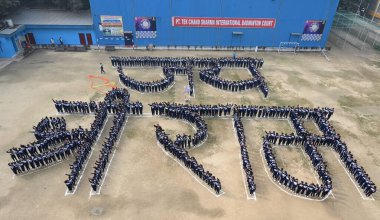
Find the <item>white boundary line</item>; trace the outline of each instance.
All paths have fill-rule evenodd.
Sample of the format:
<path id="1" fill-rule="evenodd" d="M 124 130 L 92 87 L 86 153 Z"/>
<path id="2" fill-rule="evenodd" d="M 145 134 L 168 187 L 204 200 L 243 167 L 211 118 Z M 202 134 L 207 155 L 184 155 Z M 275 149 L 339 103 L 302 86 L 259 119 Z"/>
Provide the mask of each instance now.
<path id="1" fill-rule="evenodd" d="M 90 192 L 89 194 L 89 198 L 94 195 L 100 195 L 101 191 L 101 189 L 104 183 L 108 173 L 110 167 L 113 159 L 115 155 L 117 148 L 121 138 L 121 136 L 124 131 L 125 125 L 127 124 L 128 118 L 128 114 L 126 114 L 126 118 L 124 123 L 122 129 L 119 134 L 118 137 L 113 154 L 112 155 L 111 159 L 108 164 L 106 171 L 103 178 L 102 177 L 102 182 L 100 186 L 98 191 L 97 192 L 93 192 L 92 188 Z"/>
<path id="2" fill-rule="evenodd" d="M 294 193 L 289 192 L 289 191 L 284 189 L 283 187 L 278 184 L 277 185 L 269 174 L 267 170 L 267 168 L 264 160 L 263 151 L 264 150 L 260 149 L 260 153 L 262 160 L 264 168 L 265 171 L 268 177 L 274 185 L 282 191 L 291 196 L 293 196 L 302 199 L 317 202 L 321 202 L 325 200 L 329 197 L 332 192 L 331 190 L 323 199 L 314 199 L 302 196 L 300 196 Z"/>
<path id="3" fill-rule="evenodd" d="M 94 112 L 86 113 L 76 113 L 78 112 L 70 113 L 61 113 L 57 112 L 56 115 L 61 116 L 73 116 L 71 115 L 78 116 L 87 116 L 89 115 L 94 116 L 95 114 Z"/>
<path id="4" fill-rule="evenodd" d="M 86 163 L 84 167 L 81 171 L 81 173 L 79 179 L 77 183 L 74 187 L 74 188 L 73 192 L 71 192 L 67 189 L 66 188 L 65 196 L 70 195 L 74 195 L 76 191 L 79 186 L 81 180 L 83 176 L 92 155 L 95 149 L 96 144 L 97 145 L 101 135 L 102 134 L 105 127 L 107 123 L 110 116 L 107 115 L 106 121 L 104 123 L 103 127 L 98 136 L 97 139 L 93 145 L 92 148 L 91 152 L 88 158 L 87 159 Z"/>
<path id="5" fill-rule="evenodd" d="M 336 152 L 333 151 L 331 147 L 328 147 L 332 152 L 338 161 L 339 163 L 342 167 L 349 178 L 361 196 L 363 200 L 366 200 L 375 201 L 374 197 L 371 195 L 370 197 L 366 197 L 364 194 L 364 197 L 361 191 L 358 187 L 354 180 L 352 179 L 350 174 L 348 173 L 346 169 L 343 165 L 338 157 L 337 158 Z"/>
<path id="6" fill-rule="evenodd" d="M 165 151 L 163 147 L 161 147 L 161 145 L 157 140 L 157 145 L 164 153 L 175 161 L 184 169 L 201 185 L 205 188 L 212 194 L 216 197 L 219 197 L 226 193 L 222 190 L 221 190 L 219 194 L 217 194 L 210 189 L 211 188 L 207 186 L 202 182 L 204 181 L 200 181 L 199 178 L 192 173 L 191 173 L 189 169 L 183 166 L 181 162 L 176 158 Z"/>
<path id="7" fill-rule="evenodd" d="M 243 166 L 241 160 L 242 160 L 241 158 L 241 154 L 239 154 L 240 170 L 241 170 L 242 178 L 244 186 L 247 199 L 248 200 L 253 200 L 257 201 L 256 193 L 254 192 L 253 196 L 249 195 L 248 191 L 249 191 L 247 186 L 246 179 L 243 177 L 246 177 L 242 168 Z M 234 121 L 232 118 L 232 122 L 233 132 L 235 137 L 238 141 L 239 143 L 239 141 L 236 130 L 234 125 Z M 240 147 L 240 144 L 237 145 Z"/>

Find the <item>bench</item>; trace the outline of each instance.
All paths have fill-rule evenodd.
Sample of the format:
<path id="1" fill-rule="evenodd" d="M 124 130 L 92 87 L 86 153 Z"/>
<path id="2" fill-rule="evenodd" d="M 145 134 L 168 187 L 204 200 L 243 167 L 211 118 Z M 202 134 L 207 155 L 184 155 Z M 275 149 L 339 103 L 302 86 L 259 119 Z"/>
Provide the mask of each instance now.
<path id="1" fill-rule="evenodd" d="M 115 49 L 116 51 L 115 46 L 107 45 L 109 46 L 105 46 L 105 50 L 108 51 L 115 51 Z"/>
<path id="2" fill-rule="evenodd" d="M 76 51 L 80 52 L 84 52 L 87 51 L 85 46 L 77 46 L 76 49 Z"/>
<path id="3" fill-rule="evenodd" d="M 75 46 L 73 47 L 74 46 L 69 46 L 68 48 L 67 46 L 67 51 L 76 51 L 76 47 Z"/>

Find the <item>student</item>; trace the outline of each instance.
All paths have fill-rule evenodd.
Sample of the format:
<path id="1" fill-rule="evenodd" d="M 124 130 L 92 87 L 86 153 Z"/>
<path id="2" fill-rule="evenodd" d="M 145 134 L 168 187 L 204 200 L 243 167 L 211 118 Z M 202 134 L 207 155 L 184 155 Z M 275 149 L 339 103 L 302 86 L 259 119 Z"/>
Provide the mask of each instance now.
<path id="1" fill-rule="evenodd" d="M 55 42 L 53 38 L 51 38 L 50 41 L 52 47 L 54 48 L 55 46 Z"/>
<path id="2" fill-rule="evenodd" d="M 104 64 L 100 63 L 100 68 L 101 74 L 105 74 L 106 72 L 105 73 L 103 65 Z"/>

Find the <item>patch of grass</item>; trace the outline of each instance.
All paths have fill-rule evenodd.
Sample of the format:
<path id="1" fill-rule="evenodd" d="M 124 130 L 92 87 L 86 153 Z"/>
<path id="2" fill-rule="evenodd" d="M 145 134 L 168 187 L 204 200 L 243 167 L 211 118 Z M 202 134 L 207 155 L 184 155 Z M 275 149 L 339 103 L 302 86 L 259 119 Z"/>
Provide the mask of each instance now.
<path id="1" fill-rule="evenodd" d="M 363 100 L 357 98 L 352 96 L 341 96 L 338 98 L 338 102 L 339 104 L 342 108 L 347 107 L 351 108 L 352 107 L 357 107 L 363 105 Z"/>
<path id="2" fill-rule="evenodd" d="M 359 125 L 367 134 L 368 135 L 372 137 L 377 138 L 378 136 L 378 130 L 375 128 L 378 126 L 372 126 L 373 123 L 377 123 L 375 122 L 373 122 L 371 118 L 366 117 L 363 115 L 358 115 L 357 113 L 356 117 L 357 121 L 358 121 Z"/>
<path id="3" fill-rule="evenodd" d="M 309 81 L 306 80 L 294 75 L 290 75 L 288 78 L 288 80 L 287 80 L 289 84 L 293 85 L 304 86 L 308 86 L 310 85 Z"/>
<path id="4" fill-rule="evenodd" d="M 244 105 L 251 105 L 252 104 L 250 100 L 250 98 L 249 100 L 246 96 L 242 96 L 241 99 L 240 103 Z"/>
<path id="5" fill-rule="evenodd" d="M 285 99 L 280 98 L 278 97 L 274 96 L 270 98 L 272 99 L 270 100 L 272 105 L 283 106 L 294 106 L 298 105 L 306 107 L 313 107 L 314 105 L 308 100 L 304 98 L 298 99 L 289 99 L 291 100 Z"/>
<path id="6" fill-rule="evenodd" d="M 96 92 L 90 97 L 90 101 L 98 101 L 104 97 L 104 95 L 98 92 Z"/>
<path id="7" fill-rule="evenodd" d="M 336 129 L 339 134 L 345 136 L 349 136 L 355 139 L 358 139 L 358 136 L 354 133 L 349 130 L 343 126 L 339 122 L 331 120 L 331 122 L 330 122 L 332 126 Z"/>
<path id="8" fill-rule="evenodd" d="M 218 143 L 218 139 L 216 137 L 217 135 L 209 133 L 208 138 L 207 136 L 207 140 L 206 140 L 208 145 L 217 145 Z"/>
<path id="9" fill-rule="evenodd" d="M 174 88 L 170 88 L 169 90 L 164 93 L 163 94 L 169 99 L 166 99 L 170 102 L 174 102 L 175 100 L 175 93 L 176 95 L 175 90 Z"/>
<path id="10" fill-rule="evenodd" d="M 380 62 L 378 61 L 373 61 L 369 64 L 375 66 L 376 68 L 380 68 Z"/>

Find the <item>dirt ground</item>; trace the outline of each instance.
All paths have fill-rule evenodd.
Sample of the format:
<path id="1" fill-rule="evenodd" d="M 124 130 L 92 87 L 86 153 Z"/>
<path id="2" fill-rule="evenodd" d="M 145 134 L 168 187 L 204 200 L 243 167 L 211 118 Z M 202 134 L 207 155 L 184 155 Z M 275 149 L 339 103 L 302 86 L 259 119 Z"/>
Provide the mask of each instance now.
<path id="1" fill-rule="evenodd" d="M 248 143 L 248 148 L 257 187 L 256 200 L 247 200 L 241 168 L 239 147 L 232 125 L 232 119 L 206 118 L 210 135 L 201 147 L 188 151 L 206 168 L 221 180 L 225 194 L 217 198 L 203 187 L 185 170 L 163 152 L 156 142 L 153 124 L 159 123 L 173 136 L 178 133 L 195 133 L 194 129 L 184 122 L 160 117 L 130 117 L 121 138 L 100 195 L 90 197 L 89 177 L 100 150 L 102 141 L 107 134 L 112 122 L 112 117 L 108 121 L 81 180 L 75 195 L 65 196 L 66 187 L 63 182 L 66 178 L 72 158 L 50 168 L 22 177 L 14 177 L 7 164 L 12 159 L 4 152 L 11 147 L 33 141 L 32 128 L 42 117 L 57 115 L 51 99 L 80 100 L 102 100 L 107 89 L 101 80 L 94 80 L 96 90 L 90 88 L 89 74 L 100 76 L 99 63 L 103 63 L 107 72 L 104 76 L 120 87 L 116 71 L 111 67 L 108 57 L 112 55 L 135 56 L 194 56 L 203 57 L 232 56 L 232 52 L 174 51 L 139 51 L 121 50 L 113 52 L 91 51 L 85 53 L 57 52 L 38 49 L 30 56 L 18 62 L 13 63 L 0 71 L 0 162 L 0 219 L 199 219 L 380 219 L 380 192 L 376 193 L 373 201 L 363 199 L 337 160 L 334 152 L 324 147 L 319 148 L 326 162 L 333 181 L 333 196 L 322 202 L 308 201 L 283 193 L 267 176 L 260 152 L 262 142 L 261 138 L 265 131 L 294 132 L 287 121 L 243 119 Z M 265 63 L 262 72 L 270 88 L 269 98 L 265 100 L 257 90 L 235 93 L 218 90 L 200 81 L 197 70 L 194 75 L 196 97 L 190 101 L 195 104 L 213 104 L 224 103 L 264 105 L 297 105 L 309 107 L 323 106 L 334 107 L 336 112 L 330 120 L 359 162 L 364 167 L 375 183 L 380 184 L 380 92 L 380 55 L 358 56 L 333 48 L 330 63 L 320 54 L 292 54 L 237 52 L 238 56 L 264 57 Z M 315 182 L 315 175 L 311 170 L 311 164 L 299 149 L 276 147 L 275 151 L 279 164 L 296 177 Z M 144 105 L 144 113 L 150 113 L 148 104 L 157 101 L 184 103 L 184 88 L 187 83 L 186 76 L 176 76 L 174 87 L 165 92 L 158 94 L 141 94 L 130 90 L 132 101 L 140 100 Z M 125 70 L 127 74 L 144 81 L 161 78 L 159 68 Z M 78 126 L 89 127 L 93 116 L 65 116 L 70 129 Z M 232 80 L 243 79 L 250 75 L 243 70 L 224 69 L 221 76 Z M 306 127 L 315 133 L 319 132 L 313 123 L 306 121 Z"/>

